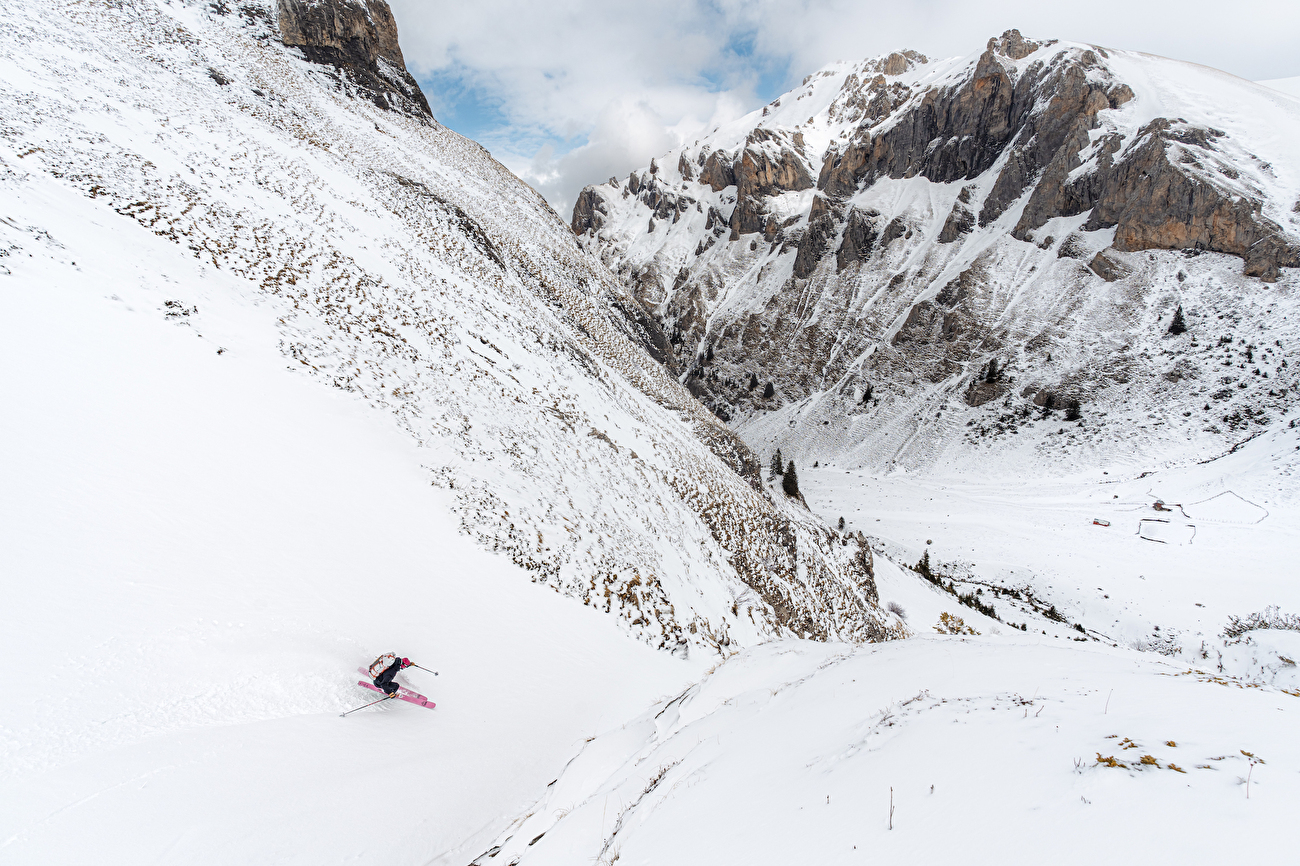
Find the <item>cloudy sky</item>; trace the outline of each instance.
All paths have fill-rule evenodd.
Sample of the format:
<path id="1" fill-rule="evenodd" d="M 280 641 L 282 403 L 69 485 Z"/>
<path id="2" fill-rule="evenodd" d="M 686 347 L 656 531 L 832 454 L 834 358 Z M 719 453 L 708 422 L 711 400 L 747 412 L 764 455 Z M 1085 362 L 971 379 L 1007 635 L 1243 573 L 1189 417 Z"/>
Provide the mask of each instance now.
<path id="1" fill-rule="evenodd" d="M 580 187 L 626 172 L 712 127 L 767 102 L 822 65 L 911 47 L 935 58 L 979 51 L 988 37 L 1015 26 L 1028 37 L 1058 38 L 1150 52 L 1213 66 L 1253 80 L 1300 76 L 1300 5 L 1294 0 L 1164 0 L 1078 0 L 1070 2 L 1012 0 L 891 2 L 837 0 L 391 0 L 407 65 L 420 81 L 439 121 L 483 144 L 567 216 Z"/>

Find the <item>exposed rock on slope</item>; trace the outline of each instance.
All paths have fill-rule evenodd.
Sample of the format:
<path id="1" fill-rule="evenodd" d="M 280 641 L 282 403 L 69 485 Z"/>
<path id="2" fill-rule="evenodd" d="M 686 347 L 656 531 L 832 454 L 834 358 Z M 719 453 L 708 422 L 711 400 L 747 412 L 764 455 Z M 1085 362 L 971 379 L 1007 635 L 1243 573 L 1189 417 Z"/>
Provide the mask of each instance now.
<path id="1" fill-rule="evenodd" d="M 399 43 L 396 23 L 386 0 L 277 0 L 277 22 L 284 44 L 300 48 L 307 59 L 316 63 L 329 64 L 347 72 L 380 108 L 390 107 L 431 116 L 430 107 L 418 84 L 407 71 Z"/>
<path id="2" fill-rule="evenodd" d="M 385 5 L 375 2 L 281 3 L 278 27 L 264 14 L 223 14 L 224 6 L 125 0 L 111 4 L 0 2 L 5 16 L 0 190 L 37 182 L 62 184 L 93 199 L 107 220 L 134 220 L 149 243 L 181 245 L 222 278 L 209 286 L 172 286 L 163 275 L 141 274 L 201 331 L 199 294 L 242 290 L 261 311 L 291 368 L 384 411 L 426 450 L 430 482 L 456 491 L 463 530 L 556 590 L 619 618 L 630 632 L 653 645 L 680 652 L 751 642 L 776 633 L 864 639 L 891 635 L 898 622 L 877 609 L 870 551 L 860 539 L 830 533 L 801 508 L 761 489 L 755 456 L 632 340 L 645 335 L 620 312 L 637 304 L 577 242 L 541 198 L 478 147 L 421 114 L 391 111 L 364 98 L 364 77 L 342 87 L 277 36 L 306 43 L 308 58 L 394 70 L 401 57 Z M 54 249 L 78 250 L 76 225 L 40 226 L 0 221 L 3 250 Z M 96 286 L 85 302 L 104 303 Z"/>
<path id="3" fill-rule="evenodd" d="M 1152 404 L 1165 403 L 1159 371 L 1126 353 L 1210 351 L 1192 339 L 1166 346 L 1155 323 L 1181 303 L 1207 322 L 1243 313 L 1231 298 L 1249 292 L 1266 308 L 1300 266 L 1300 217 L 1291 206 L 1300 188 L 1300 161 L 1286 142 L 1300 134 L 1300 110 L 1283 96 L 1204 67 L 1088 45 L 1027 40 L 1013 29 L 969 57 L 934 62 L 914 52 L 826 68 L 761 110 L 659 160 L 659 171 L 583 190 L 571 226 L 658 319 L 675 353 L 668 366 L 719 415 L 736 422 L 752 445 L 821 460 L 852 450 L 868 462 L 931 463 L 970 433 L 933 421 L 950 399 L 1017 412 L 1011 383 L 1094 404 L 1136 386 Z M 1192 397 L 1199 412 L 1165 431 L 1198 449 L 1216 449 L 1231 432 L 1209 421 L 1239 410 Z M 1278 389 L 1261 370 L 1239 395 L 1243 404 L 1287 406 L 1296 389 Z M 776 385 L 774 399 L 747 385 L 753 378 Z M 993 381 L 983 381 L 996 358 L 1003 372 Z"/>

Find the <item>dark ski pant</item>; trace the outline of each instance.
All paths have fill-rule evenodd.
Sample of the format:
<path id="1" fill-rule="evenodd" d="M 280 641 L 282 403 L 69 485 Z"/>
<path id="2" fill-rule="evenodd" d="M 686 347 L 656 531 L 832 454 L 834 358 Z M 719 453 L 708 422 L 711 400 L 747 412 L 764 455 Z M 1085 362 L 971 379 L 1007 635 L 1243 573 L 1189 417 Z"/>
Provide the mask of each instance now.
<path id="1" fill-rule="evenodd" d="M 381 672 L 379 676 L 374 679 L 374 685 L 384 691 L 387 695 L 391 696 L 396 693 L 399 687 L 393 680 L 396 675 L 401 668 L 401 662 L 400 659 Z"/>

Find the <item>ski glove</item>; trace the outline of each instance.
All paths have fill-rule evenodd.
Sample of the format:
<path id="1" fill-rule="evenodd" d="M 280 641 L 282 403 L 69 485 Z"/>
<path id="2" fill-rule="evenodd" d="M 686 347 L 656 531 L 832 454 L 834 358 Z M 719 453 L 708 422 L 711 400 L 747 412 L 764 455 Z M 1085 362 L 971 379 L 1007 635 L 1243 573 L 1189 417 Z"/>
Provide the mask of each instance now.
<path id="1" fill-rule="evenodd" d="M 401 669 L 404 669 L 410 666 L 412 666 L 412 662 L 407 658 L 401 658 Z"/>

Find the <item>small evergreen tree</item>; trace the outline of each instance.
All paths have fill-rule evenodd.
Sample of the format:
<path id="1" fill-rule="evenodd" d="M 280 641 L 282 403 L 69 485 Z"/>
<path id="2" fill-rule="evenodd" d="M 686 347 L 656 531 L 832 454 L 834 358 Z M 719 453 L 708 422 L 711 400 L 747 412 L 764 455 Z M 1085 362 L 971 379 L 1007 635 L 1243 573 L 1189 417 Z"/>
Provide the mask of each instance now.
<path id="1" fill-rule="evenodd" d="M 1077 421 L 1081 419 L 1081 409 L 1079 400 L 1071 398 L 1067 405 L 1065 419 L 1068 421 Z"/>
<path id="2" fill-rule="evenodd" d="M 1180 304 L 1177 308 L 1172 321 L 1168 329 L 1167 333 L 1171 335 L 1179 335 L 1187 331 L 1181 306 Z"/>
<path id="3" fill-rule="evenodd" d="M 787 464 L 782 483 L 782 488 L 786 495 L 793 497 L 799 496 L 798 480 L 794 462 L 792 460 Z"/>
<path id="4" fill-rule="evenodd" d="M 985 378 L 986 382 L 991 383 L 996 382 L 998 375 L 998 363 L 996 357 L 990 361 Z"/>
<path id="5" fill-rule="evenodd" d="M 846 523 L 845 519 L 842 515 L 838 521 L 838 530 L 843 533 L 846 527 Z"/>
<path id="6" fill-rule="evenodd" d="M 861 402 L 865 403 L 872 398 L 873 392 L 873 386 L 869 383 L 865 384 Z"/>
<path id="7" fill-rule="evenodd" d="M 773 477 L 782 474 L 783 468 L 782 454 L 779 448 L 778 448 L 771 459 L 770 470 Z"/>
<path id="8" fill-rule="evenodd" d="M 758 386 L 758 379 L 756 375 L 751 371 L 748 383 L 747 388 L 750 392 L 751 391 Z"/>
<path id="9" fill-rule="evenodd" d="M 928 548 L 923 552 L 923 556 L 912 569 L 933 582 L 937 582 L 937 578 L 931 571 Z"/>
<path id="10" fill-rule="evenodd" d="M 762 395 L 764 399 L 768 399 L 774 396 L 774 386 L 772 382 L 768 381 L 765 386 Z"/>

